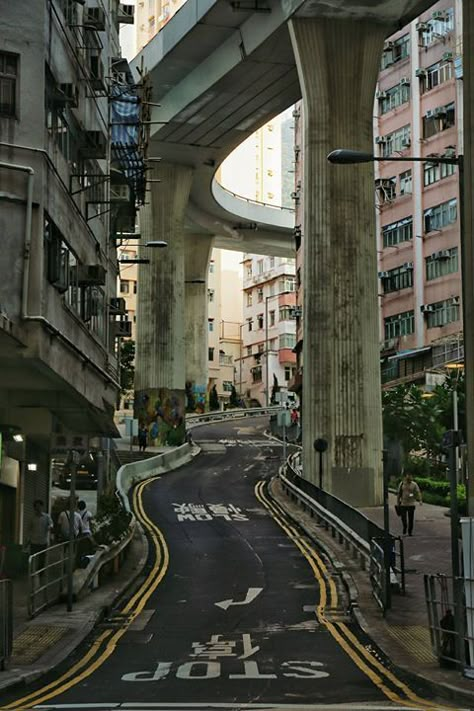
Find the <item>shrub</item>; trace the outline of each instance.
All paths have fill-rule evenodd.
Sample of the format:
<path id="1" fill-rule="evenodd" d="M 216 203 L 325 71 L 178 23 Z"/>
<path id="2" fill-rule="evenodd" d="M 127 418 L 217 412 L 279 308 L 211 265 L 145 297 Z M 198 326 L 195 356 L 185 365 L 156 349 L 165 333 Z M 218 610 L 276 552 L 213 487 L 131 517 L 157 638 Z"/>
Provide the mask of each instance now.
<path id="1" fill-rule="evenodd" d="M 123 537 L 128 528 L 131 518 L 131 514 L 124 510 L 118 498 L 115 494 L 104 494 L 100 496 L 98 502 L 97 515 L 92 523 L 94 540 L 99 545 L 110 545 L 113 541 L 118 540 Z"/>

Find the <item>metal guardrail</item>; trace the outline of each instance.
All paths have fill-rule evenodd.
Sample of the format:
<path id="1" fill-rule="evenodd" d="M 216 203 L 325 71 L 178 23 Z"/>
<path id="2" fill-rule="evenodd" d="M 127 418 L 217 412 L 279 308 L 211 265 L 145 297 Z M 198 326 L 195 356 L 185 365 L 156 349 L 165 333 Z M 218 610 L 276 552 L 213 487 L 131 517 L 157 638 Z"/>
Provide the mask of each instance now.
<path id="1" fill-rule="evenodd" d="M 210 422 L 229 420 L 240 418 L 269 414 L 273 414 L 281 411 L 282 406 L 268 406 L 270 407 L 254 408 L 240 408 L 204 413 L 200 415 L 195 415 L 191 414 L 186 416 L 186 427 L 193 426 Z"/>
<path id="2" fill-rule="evenodd" d="M 387 568 L 385 565 L 385 540 L 382 536 L 381 538 L 373 538 L 370 542 L 370 559 L 369 574 L 371 582 L 373 595 L 383 612 L 389 607 L 389 600 L 387 600 L 387 592 L 388 588 L 387 584 L 386 575 Z M 405 594 L 405 573 L 403 540 L 399 537 L 391 537 L 390 584 L 391 590 L 395 589 L 402 594 Z"/>
<path id="3" fill-rule="evenodd" d="M 218 183 L 220 187 L 224 191 L 229 194 L 233 197 L 239 200 L 252 204 L 259 206 L 271 208 L 278 210 L 294 213 L 295 209 L 293 207 L 289 207 L 268 203 L 243 196 L 232 191 L 220 183 Z"/>
<path id="4" fill-rule="evenodd" d="M 69 541 L 52 546 L 29 557 L 28 564 L 28 613 L 30 618 L 34 617 L 42 611 L 56 602 L 58 602 L 67 589 L 67 578 L 69 554 Z M 74 557 L 77 549 L 75 544 L 74 549 Z"/>
<path id="5" fill-rule="evenodd" d="M 4 669 L 5 665 L 12 653 L 13 639 L 13 592 L 11 579 L 4 579 L 0 581 L 0 670 Z"/>

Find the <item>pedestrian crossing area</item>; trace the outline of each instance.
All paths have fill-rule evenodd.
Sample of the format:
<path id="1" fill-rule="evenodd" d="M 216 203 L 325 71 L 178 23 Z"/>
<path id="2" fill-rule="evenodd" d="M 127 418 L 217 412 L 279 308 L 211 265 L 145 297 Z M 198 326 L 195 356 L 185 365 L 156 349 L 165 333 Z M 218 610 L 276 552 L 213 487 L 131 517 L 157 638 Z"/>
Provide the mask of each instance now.
<path id="1" fill-rule="evenodd" d="M 213 452 L 217 453 L 225 451 L 228 448 L 243 447 L 247 447 L 259 449 L 271 449 L 280 448 L 284 445 L 277 441 L 265 439 L 227 438 L 220 439 L 216 441 L 215 439 L 210 440 L 200 439 L 196 439 L 196 444 L 205 452 Z"/>

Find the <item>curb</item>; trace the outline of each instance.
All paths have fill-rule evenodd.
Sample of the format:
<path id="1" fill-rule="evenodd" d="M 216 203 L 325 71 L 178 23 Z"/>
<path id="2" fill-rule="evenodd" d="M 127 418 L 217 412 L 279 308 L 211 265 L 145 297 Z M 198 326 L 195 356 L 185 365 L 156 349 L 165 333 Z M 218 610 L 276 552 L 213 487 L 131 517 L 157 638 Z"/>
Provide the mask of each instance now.
<path id="1" fill-rule="evenodd" d="M 396 671 L 414 683 L 428 689 L 431 693 L 435 692 L 451 701 L 468 705 L 473 708 L 474 694 L 459 688 L 450 683 L 445 683 L 421 675 L 411 669 L 392 662 L 389 655 L 380 643 L 375 640 L 371 634 L 370 627 L 361 610 L 358 603 L 358 591 L 352 575 L 346 570 L 344 564 L 337 559 L 337 552 L 330 548 L 324 543 L 314 538 L 314 534 L 308 530 L 305 524 L 298 519 L 287 509 L 285 502 L 276 497 L 272 491 L 272 483 L 279 477 L 273 477 L 270 481 L 267 491 L 271 499 L 285 509 L 287 515 L 298 527 L 302 529 L 305 533 L 330 561 L 340 575 L 349 596 L 349 611 L 354 621 L 365 635 L 371 638 Z"/>

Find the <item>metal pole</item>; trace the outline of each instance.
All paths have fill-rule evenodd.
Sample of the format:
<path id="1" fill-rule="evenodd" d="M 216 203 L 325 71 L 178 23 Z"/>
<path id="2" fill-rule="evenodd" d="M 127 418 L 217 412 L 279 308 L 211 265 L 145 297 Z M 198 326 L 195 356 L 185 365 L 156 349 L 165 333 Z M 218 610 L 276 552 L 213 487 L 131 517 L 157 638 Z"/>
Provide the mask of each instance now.
<path id="1" fill-rule="evenodd" d="M 458 378 L 457 376 L 455 386 L 453 390 L 453 428 L 456 432 L 459 430 L 458 421 L 458 395 L 457 386 Z M 456 478 L 455 476 L 456 483 L 459 483 L 459 476 L 460 472 L 459 461 L 459 448 L 457 445 L 455 448 L 455 464 Z"/>
<path id="2" fill-rule="evenodd" d="M 239 385 L 240 397 L 241 401 L 243 400 L 242 383 L 242 367 L 243 345 L 243 328 L 244 324 L 240 324 L 240 353 L 239 372 L 240 370 L 239 377 Z"/>
<path id="3" fill-rule="evenodd" d="M 71 466 L 70 499 L 69 502 L 69 533 L 68 556 L 67 594 L 67 611 L 71 613 L 73 604 L 73 578 L 75 558 L 74 551 L 74 544 L 75 540 L 74 533 L 74 518 L 76 506 L 75 507 L 76 487 L 76 474 L 77 464 L 74 460 Z"/>
<path id="4" fill-rule="evenodd" d="M 285 467 L 286 463 L 287 456 L 286 437 L 286 420 L 288 409 L 287 411 L 286 406 L 283 412 L 284 417 L 283 418 L 283 464 Z"/>
<path id="5" fill-rule="evenodd" d="M 389 512 L 389 492 L 387 471 L 387 467 L 383 466 L 383 508 L 384 530 L 384 560 L 385 582 L 385 599 L 384 612 L 391 609 L 391 560 L 392 550 L 390 533 Z"/>
<path id="6" fill-rule="evenodd" d="M 453 432 L 451 445 L 448 449 L 448 456 L 450 483 L 450 520 L 451 542 L 453 601 L 453 606 L 456 658 L 462 661 L 462 641 L 461 637 L 463 626 L 461 605 L 459 591 L 459 578 L 460 572 L 458 538 L 458 529 L 459 523 L 457 493 L 456 468 L 456 452 L 457 432 Z"/>
<path id="7" fill-rule="evenodd" d="M 267 296 L 265 299 L 265 368 L 266 372 L 265 376 L 266 396 L 265 402 L 267 407 L 269 406 L 269 360 L 268 337 L 268 301 L 271 296 Z"/>
<path id="8" fill-rule="evenodd" d="M 323 487 L 323 452 L 319 450 L 319 488 L 322 489 Z"/>

